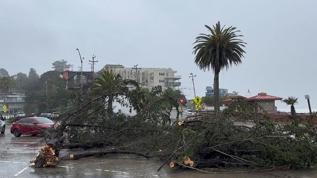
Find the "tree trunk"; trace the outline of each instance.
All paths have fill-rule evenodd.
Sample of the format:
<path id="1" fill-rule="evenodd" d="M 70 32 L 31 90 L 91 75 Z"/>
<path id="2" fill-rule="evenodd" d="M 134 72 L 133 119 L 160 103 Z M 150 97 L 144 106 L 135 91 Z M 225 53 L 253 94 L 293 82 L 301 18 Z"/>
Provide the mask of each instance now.
<path id="1" fill-rule="evenodd" d="M 219 44 L 217 44 L 216 57 L 216 59 L 215 63 L 216 61 L 214 72 L 214 89 L 213 87 L 214 91 L 214 109 L 216 116 L 217 116 L 220 110 L 219 101 L 219 81 L 220 65 L 220 57 Z"/>
<path id="2" fill-rule="evenodd" d="M 219 96 L 219 72 L 215 72 L 214 75 L 214 86 L 213 84 L 214 88 L 213 86 L 214 92 L 214 107 L 216 115 L 218 112 L 219 114 L 220 109 Z"/>
<path id="3" fill-rule="evenodd" d="M 107 110 L 108 114 L 111 114 L 109 115 L 113 114 L 113 99 L 114 97 L 113 96 L 109 96 L 108 102 L 108 106 Z"/>
<path id="4" fill-rule="evenodd" d="M 291 105 L 291 116 L 294 118 L 296 115 L 296 113 L 294 105 Z"/>

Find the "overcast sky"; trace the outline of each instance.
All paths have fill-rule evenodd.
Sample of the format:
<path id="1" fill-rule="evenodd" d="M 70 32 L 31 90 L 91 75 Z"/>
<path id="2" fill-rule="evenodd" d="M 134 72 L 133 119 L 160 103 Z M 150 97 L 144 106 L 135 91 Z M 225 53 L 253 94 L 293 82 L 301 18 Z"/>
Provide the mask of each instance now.
<path id="1" fill-rule="evenodd" d="M 244 36 L 243 40 L 247 43 L 245 57 L 242 64 L 220 72 L 220 87 L 239 92 L 239 94 L 246 95 L 248 90 L 254 95 L 262 91 L 272 95 L 283 97 L 294 96 L 299 98 L 298 108 L 306 108 L 305 94 L 310 94 L 313 108 L 317 108 L 316 59 L 317 43 L 317 1 L 311 0 L 264 0 L 260 1 L 248 0 L 213 1 L 209 0 L 67 0 L 0 0 L 0 67 L 8 70 L 10 75 L 20 72 L 28 72 L 30 67 L 34 67 L 40 74 L 51 69 L 51 64 L 56 60 L 64 59 L 74 65 L 74 70 L 78 69 L 80 65 L 79 59 L 75 49 L 79 48 L 86 59 L 84 66 L 86 70 L 90 70 L 90 65 L 87 61 L 94 53 L 97 57 L 98 62 L 96 68 L 100 69 L 106 64 L 122 64 L 128 67 L 138 64 L 142 67 L 170 67 L 178 71 L 182 78 L 182 84 L 181 88 L 188 97 L 192 97 L 193 93 L 192 86 L 188 75 L 191 71 L 197 75 L 195 79 L 197 93 L 202 96 L 207 85 L 212 85 L 213 75 L 211 71 L 202 71 L 195 65 L 192 50 L 194 39 L 200 33 L 207 32 L 204 25 L 212 25 L 219 21 L 223 24 L 237 27 Z M 285 104 L 278 102 L 278 108 L 289 108 Z"/>

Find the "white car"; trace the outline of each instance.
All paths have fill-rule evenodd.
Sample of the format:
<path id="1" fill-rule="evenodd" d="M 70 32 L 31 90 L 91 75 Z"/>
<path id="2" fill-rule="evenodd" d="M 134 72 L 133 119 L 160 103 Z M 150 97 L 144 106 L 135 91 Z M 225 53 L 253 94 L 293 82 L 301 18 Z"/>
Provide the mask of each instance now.
<path id="1" fill-rule="evenodd" d="M 0 116 L 0 130 L 1 134 L 4 134 L 5 132 L 5 123 L 4 119 Z"/>

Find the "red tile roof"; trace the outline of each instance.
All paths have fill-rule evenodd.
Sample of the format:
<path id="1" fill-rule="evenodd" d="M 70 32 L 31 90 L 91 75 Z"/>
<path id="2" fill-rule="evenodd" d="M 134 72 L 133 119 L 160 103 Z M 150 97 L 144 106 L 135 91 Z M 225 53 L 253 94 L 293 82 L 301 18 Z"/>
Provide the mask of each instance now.
<path id="1" fill-rule="evenodd" d="M 258 95 L 254 96 L 248 98 L 247 100 L 252 101 L 269 101 L 280 100 L 283 98 L 269 95 L 266 94 L 268 93 L 260 92 L 262 93 L 258 93 Z"/>

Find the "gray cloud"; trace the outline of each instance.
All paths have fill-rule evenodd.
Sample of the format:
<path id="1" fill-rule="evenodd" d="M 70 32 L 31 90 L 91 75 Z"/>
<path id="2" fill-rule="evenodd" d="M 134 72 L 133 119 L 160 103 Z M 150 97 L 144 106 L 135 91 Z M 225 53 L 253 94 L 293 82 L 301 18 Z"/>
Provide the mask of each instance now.
<path id="1" fill-rule="evenodd" d="M 314 0 L 294 1 L 287 0 L 273 1 L 254 1 L 250 0 L 232 1 L 211 1 L 207 0 L 191 1 L 176 0 L 172 1 L 138 0 L 118 0 L 114 1 L 108 0 L 56 0 L 52 1 L 38 0 L 1 0 L 0 5 L 0 57 L 1 67 L 5 68 L 12 74 L 22 71 L 27 72 L 30 67 L 34 67 L 41 73 L 50 69 L 53 61 L 59 59 L 64 59 L 75 65 L 74 69 L 78 69 L 79 61 L 75 48 L 79 47 L 87 60 L 95 53 L 99 61 L 97 68 L 101 68 L 108 63 L 118 63 L 128 66 L 138 64 L 142 67 L 171 67 L 175 69 L 183 76 L 182 80 L 184 91 L 188 96 L 192 96 L 191 84 L 188 75 L 191 71 L 197 74 L 196 82 L 199 94 L 203 95 L 206 86 L 212 84 L 213 73 L 200 71 L 193 61 L 192 46 L 195 36 L 202 32 L 207 32 L 202 25 L 206 24 L 213 25 L 219 20 L 224 24 L 235 26 L 242 31 L 245 40 L 248 44 L 246 49 L 247 53 L 242 64 L 221 72 L 220 86 L 246 94 L 248 89 L 254 94 L 261 91 L 265 91 L 273 95 L 277 95 L 282 97 L 293 96 L 300 98 L 298 108 L 305 108 L 306 104 L 303 95 L 310 94 L 312 98 L 312 104 L 316 109 L 317 101 L 317 87 L 315 83 L 316 67 L 315 55 L 317 38 L 314 34 L 317 30 L 317 13 L 314 8 L 317 4 Z M 279 108 L 288 108 L 285 104 L 280 103 Z M 89 64 L 85 63 L 85 68 L 89 70 Z"/>

